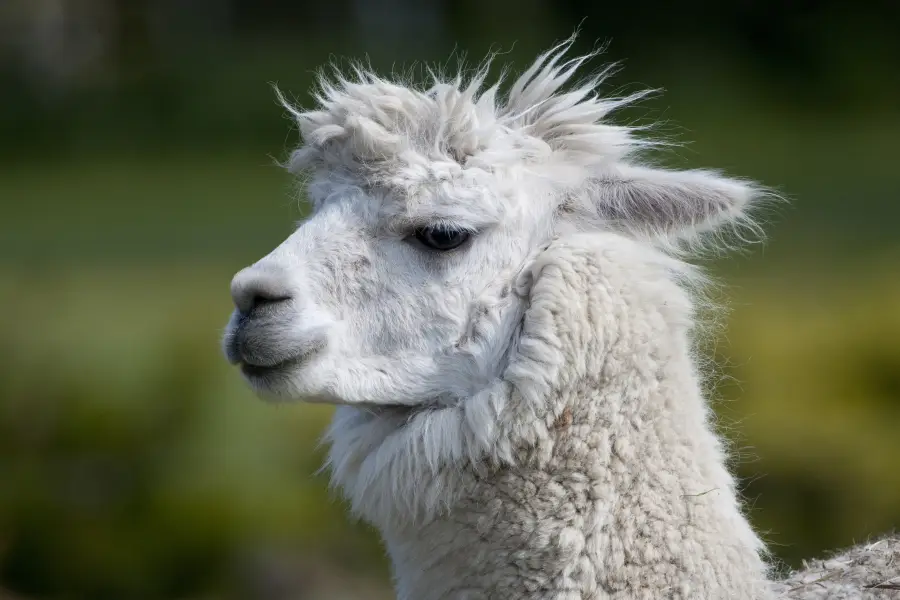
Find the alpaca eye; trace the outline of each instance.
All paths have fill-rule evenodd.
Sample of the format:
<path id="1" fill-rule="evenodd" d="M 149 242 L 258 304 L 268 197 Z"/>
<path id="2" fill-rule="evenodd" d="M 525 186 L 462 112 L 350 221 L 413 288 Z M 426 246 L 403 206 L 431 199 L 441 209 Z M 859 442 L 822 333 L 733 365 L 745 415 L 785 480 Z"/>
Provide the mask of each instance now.
<path id="1" fill-rule="evenodd" d="M 463 230 L 439 226 L 422 228 L 415 231 L 414 236 L 417 241 L 428 248 L 439 251 L 448 251 L 457 248 L 467 241 L 470 237 L 470 232 Z"/>

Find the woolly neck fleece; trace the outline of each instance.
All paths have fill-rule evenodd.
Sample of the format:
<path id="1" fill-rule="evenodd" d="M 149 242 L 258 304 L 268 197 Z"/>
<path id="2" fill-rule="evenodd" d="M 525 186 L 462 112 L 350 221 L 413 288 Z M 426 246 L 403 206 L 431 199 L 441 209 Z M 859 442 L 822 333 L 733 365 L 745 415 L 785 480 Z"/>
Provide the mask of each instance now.
<path id="1" fill-rule="evenodd" d="M 524 600 L 653 599 L 757 600 L 771 598 L 763 545 L 742 514 L 723 446 L 711 427 L 711 413 L 702 393 L 691 342 L 694 313 L 688 288 L 694 272 L 685 264 L 616 233 L 569 235 L 550 244 L 518 278 L 513 296 L 519 306 L 506 366 L 487 389 L 457 406 L 396 416 L 340 406 L 328 435 L 333 483 L 342 489 L 357 513 L 380 530 L 393 564 L 398 600 Z"/>

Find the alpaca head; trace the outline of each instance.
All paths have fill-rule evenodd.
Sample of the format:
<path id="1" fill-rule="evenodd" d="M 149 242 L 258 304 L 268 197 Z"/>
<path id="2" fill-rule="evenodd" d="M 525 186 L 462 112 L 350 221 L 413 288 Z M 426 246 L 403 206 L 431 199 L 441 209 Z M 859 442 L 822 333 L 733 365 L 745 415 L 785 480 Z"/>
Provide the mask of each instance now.
<path id="1" fill-rule="evenodd" d="M 740 222 L 753 188 L 708 171 L 668 171 L 638 164 L 636 152 L 648 144 L 634 137 L 631 129 L 606 123 L 608 113 L 640 96 L 604 100 L 593 94 L 604 74 L 563 91 L 585 58 L 562 60 L 570 42 L 545 53 L 501 96 L 496 85 L 484 88 L 485 68 L 464 83 L 460 77 L 422 90 L 390 82 L 358 70 L 355 80 L 323 81 L 316 109 L 304 112 L 286 105 L 297 121 L 304 144 L 291 156 L 290 170 L 304 174 L 311 214 L 279 247 L 234 277 L 231 290 L 236 308 L 227 327 L 224 344 L 227 357 L 240 368 L 252 387 L 263 396 L 366 406 L 443 406 L 458 403 L 483 387 L 500 373 L 528 298 L 517 289 L 517 276 L 553 238 L 594 231 L 613 232 L 670 250 L 725 225 Z"/>

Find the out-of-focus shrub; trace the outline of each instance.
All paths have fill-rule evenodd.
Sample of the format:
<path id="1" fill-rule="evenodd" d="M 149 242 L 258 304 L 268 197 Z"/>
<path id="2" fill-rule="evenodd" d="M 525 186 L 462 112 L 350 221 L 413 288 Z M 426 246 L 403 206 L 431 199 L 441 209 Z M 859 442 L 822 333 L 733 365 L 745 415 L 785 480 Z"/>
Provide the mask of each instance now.
<path id="1" fill-rule="evenodd" d="M 725 431 L 731 434 L 742 460 L 739 467 L 754 523 L 761 529 L 777 555 L 795 565 L 806 557 L 895 528 L 900 524 L 900 436 L 896 435 L 900 412 L 900 280 L 892 260 L 877 269 L 850 275 L 837 271 L 833 279 L 790 277 L 768 283 L 747 282 L 734 292 L 735 300 L 724 346 L 718 350 L 730 381 L 720 389 L 726 401 L 718 405 Z"/>

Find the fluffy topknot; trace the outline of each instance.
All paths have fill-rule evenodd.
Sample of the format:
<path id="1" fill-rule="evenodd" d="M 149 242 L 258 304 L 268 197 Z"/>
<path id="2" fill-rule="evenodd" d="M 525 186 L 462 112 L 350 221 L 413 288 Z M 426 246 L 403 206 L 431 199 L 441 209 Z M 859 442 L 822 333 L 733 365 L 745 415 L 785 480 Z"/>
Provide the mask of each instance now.
<path id="1" fill-rule="evenodd" d="M 461 74 L 447 81 L 433 74 L 434 84 L 426 90 L 394 83 L 356 66 L 353 81 L 337 72 L 333 80 L 320 75 L 316 109 L 305 111 L 292 106 L 279 92 L 279 99 L 295 118 L 304 143 L 293 153 L 288 167 L 295 173 L 319 167 L 346 170 L 368 181 L 409 187 L 450 178 L 469 168 L 490 170 L 518 163 L 529 164 L 551 161 L 584 168 L 615 163 L 650 143 L 633 136 L 634 128 L 603 122 L 611 112 L 648 95 L 648 90 L 617 98 L 600 98 L 596 89 L 613 70 L 611 66 L 566 90 L 583 64 L 597 52 L 564 60 L 574 41 L 572 37 L 541 55 L 513 84 L 504 97 L 498 92 L 503 78 L 485 88 L 491 58 L 484 62 L 468 80 Z"/>

